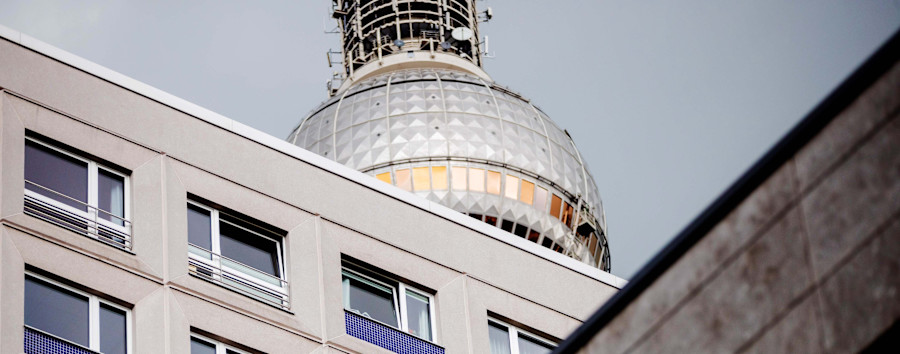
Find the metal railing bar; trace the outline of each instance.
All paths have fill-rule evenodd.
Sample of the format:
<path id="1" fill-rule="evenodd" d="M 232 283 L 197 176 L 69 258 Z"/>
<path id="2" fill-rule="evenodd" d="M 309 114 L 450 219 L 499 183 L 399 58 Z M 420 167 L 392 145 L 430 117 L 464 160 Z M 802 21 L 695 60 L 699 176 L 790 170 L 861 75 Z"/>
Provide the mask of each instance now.
<path id="1" fill-rule="evenodd" d="M 44 336 L 49 337 L 54 340 L 62 342 L 90 352 L 100 354 L 100 352 L 91 349 L 85 346 L 66 339 L 60 337 L 42 330 L 38 329 L 28 325 L 24 325 L 24 329 L 30 330 Z"/>
<path id="2" fill-rule="evenodd" d="M 118 216 L 102 209 L 90 205 L 79 200 L 58 192 L 49 188 L 28 180 L 24 180 L 26 184 L 34 186 L 58 196 L 62 197 L 75 202 L 86 207 L 86 208 L 100 212 L 111 217 L 122 221 L 126 223 L 130 224 L 131 222 L 123 217 Z"/>

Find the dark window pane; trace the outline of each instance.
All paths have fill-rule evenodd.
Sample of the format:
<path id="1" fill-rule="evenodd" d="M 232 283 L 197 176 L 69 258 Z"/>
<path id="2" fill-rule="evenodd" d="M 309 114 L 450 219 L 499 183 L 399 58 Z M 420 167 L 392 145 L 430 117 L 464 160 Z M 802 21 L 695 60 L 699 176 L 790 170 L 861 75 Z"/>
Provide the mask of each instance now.
<path id="1" fill-rule="evenodd" d="M 507 220 L 502 220 L 501 225 L 501 229 L 503 229 L 505 231 L 512 233 L 513 231 L 514 222 Z"/>
<path id="2" fill-rule="evenodd" d="M 105 305 L 101 305 L 99 314 L 100 322 L 100 351 L 105 354 L 126 354 L 126 316 L 125 312 Z"/>
<path id="3" fill-rule="evenodd" d="M 478 220 L 482 220 L 482 215 L 478 214 L 470 213 L 469 216 L 473 218 Z"/>
<path id="4" fill-rule="evenodd" d="M 527 234 L 528 227 L 524 225 L 518 224 L 517 223 L 515 227 L 513 233 L 516 235 L 524 238 Z"/>
<path id="5" fill-rule="evenodd" d="M 528 240 L 533 242 L 537 243 L 540 236 L 540 232 L 537 231 L 532 229 L 529 233 L 528 238 Z"/>
<path id="6" fill-rule="evenodd" d="M 277 247 L 275 242 L 253 234 L 242 229 L 225 222 L 220 222 L 220 246 L 222 255 L 252 267 L 276 277 L 280 277 L 277 253 Z"/>
<path id="7" fill-rule="evenodd" d="M 31 277 L 26 276 L 24 293 L 25 313 L 25 324 L 35 328 L 84 346 L 89 346 L 89 331 L 88 302 L 87 298 Z"/>
<path id="8" fill-rule="evenodd" d="M 196 338 L 192 337 L 191 340 L 191 354 L 215 354 L 216 350 L 214 345 L 211 344 Z"/>
<path id="9" fill-rule="evenodd" d="M 484 222 L 493 226 L 496 226 L 498 218 L 493 216 L 487 216 L 486 214 Z"/>
<path id="10" fill-rule="evenodd" d="M 189 243 L 208 250 L 212 251 L 211 238 L 211 219 L 210 214 L 207 210 L 188 204 L 187 210 L 188 224 L 188 231 Z"/>
<path id="11" fill-rule="evenodd" d="M 518 341 L 519 349 L 519 354 L 547 354 L 551 352 L 553 347 L 543 343 L 535 339 L 530 338 L 519 333 Z"/>
<path id="12" fill-rule="evenodd" d="M 239 354 L 238 352 L 228 349 L 226 349 L 226 354 Z"/>
<path id="13" fill-rule="evenodd" d="M 118 225 L 124 225 L 123 219 L 125 215 L 124 212 L 124 178 L 104 170 L 100 169 L 98 172 L 98 203 L 97 207 L 101 210 L 99 217 L 112 222 Z"/>
<path id="14" fill-rule="evenodd" d="M 344 294 L 348 297 L 345 301 L 345 307 L 350 310 L 354 310 L 363 316 L 369 317 L 397 328 L 398 326 L 392 288 L 366 281 L 366 282 L 345 276 L 344 277 Z"/>
<path id="15" fill-rule="evenodd" d="M 542 241 L 541 245 L 547 248 L 550 248 L 552 244 L 553 241 L 549 238 L 546 235 Z"/>
<path id="16" fill-rule="evenodd" d="M 87 204 L 88 196 L 88 164 L 64 155 L 36 143 L 26 141 L 25 150 L 25 179 L 70 198 L 64 197 L 26 182 L 25 188 L 80 210 L 87 211 L 86 206 L 74 200 Z"/>
<path id="17" fill-rule="evenodd" d="M 511 353 L 509 336 L 508 331 L 505 327 L 499 326 L 489 321 L 489 337 L 491 352 L 491 354 L 509 354 Z"/>

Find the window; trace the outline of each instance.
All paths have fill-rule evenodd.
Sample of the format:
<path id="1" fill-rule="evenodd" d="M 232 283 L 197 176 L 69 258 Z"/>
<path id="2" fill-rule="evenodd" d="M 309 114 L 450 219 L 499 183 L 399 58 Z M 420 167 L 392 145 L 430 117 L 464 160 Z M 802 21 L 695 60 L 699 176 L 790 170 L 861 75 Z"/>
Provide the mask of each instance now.
<path id="1" fill-rule="evenodd" d="M 550 353 L 556 346 L 553 342 L 543 339 L 538 336 L 506 323 L 493 319 L 489 319 L 488 324 L 491 354 L 543 354 Z"/>
<path id="2" fill-rule="evenodd" d="M 245 354 L 247 353 L 230 346 L 212 339 L 197 334 L 191 333 L 190 354 Z"/>
<path id="3" fill-rule="evenodd" d="M 345 310 L 376 321 L 428 341 L 433 341 L 434 335 L 434 318 L 433 297 L 429 294 L 384 276 L 380 276 L 345 264 L 342 273 L 343 303 Z"/>
<path id="4" fill-rule="evenodd" d="M 41 335 L 47 335 L 107 354 L 124 354 L 130 352 L 131 340 L 129 329 L 130 311 L 118 305 L 110 303 L 95 296 L 52 281 L 43 277 L 31 274 L 25 274 L 24 301 L 26 331 L 31 330 L 39 331 Z M 37 343 L 29 343 L 26 335 L 26 348 L 29 344 L 40 345 Z M 63 346 L 68 344 L 60 340 Z"/>
<path id="5" fill-rule="evenodd" d="M 506 175 L 505 184 L 505 190 L 504 197 L 515 200 L 518 198 L 519 178 L 514 176 Z"/>
<path id="6" fill-rule="evenodd" d="M 282 308 L 289 308 L 288 284 L 284 275 L 281 246 L 283 237 L 257 221 L 248 221 L 248 218 L 235 216 L 193 201 L 189 201 L 187 207 L 190 270 L 193 274 L 229 287 L 252 297 Z"/>
<path id="7" fill-rule="evenodd" d="M 131 249 L 129 194 L 129 179 L 127 175 L 77 155 L 31 138 L 26 138 L 24 158 L 25 200 L 24 211 L 28 214 L 78 233 L 84 234 L 117 247 Z"/>

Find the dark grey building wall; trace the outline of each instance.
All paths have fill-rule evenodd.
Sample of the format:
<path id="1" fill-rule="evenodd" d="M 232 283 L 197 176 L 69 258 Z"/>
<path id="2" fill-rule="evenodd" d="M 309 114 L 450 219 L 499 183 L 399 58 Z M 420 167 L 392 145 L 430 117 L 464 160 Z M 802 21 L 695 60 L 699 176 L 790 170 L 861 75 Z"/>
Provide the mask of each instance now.
<path id="1" fill-rule="evenodd" d="M 889 69 L 793 155 L 711 230 L 598 331 L 580 351 L 586 353 L 654 352 L 855 352 L 863 349 L 900 319 L 900 130 L 900 66 L 894 58 Z"/>

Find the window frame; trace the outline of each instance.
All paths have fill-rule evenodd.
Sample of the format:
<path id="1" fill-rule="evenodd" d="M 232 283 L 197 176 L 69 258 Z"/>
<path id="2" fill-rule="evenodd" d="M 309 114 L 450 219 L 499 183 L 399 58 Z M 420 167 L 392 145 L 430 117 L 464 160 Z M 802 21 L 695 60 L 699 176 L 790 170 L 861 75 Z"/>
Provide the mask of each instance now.
<path id="1" fill-rule="evenodd" d="M 126 353 L 134 353 L 133 348 L 132 317 L 131 309 L 104 299 L 98 296 L 85 291 L 62 283 L 45 276 L 29 271 L 25 271 L 25 277 L 31 277 L 55 287 L 68 291 L 88 299 L 88 312 L 89 346 L 83 346 L 93 351 L 100 353 L 100 311 L 101 305 L 103 305 L 125 312 Z M 67 339 L 55 335 L 34 327 L 24 324 L 28 327 L 47 334 L 57 339 L 62 340 L 75 345 L 82 346 Z"/>
<path id="2" fill-rule="evenodd" d="M 260 286 L 269 291 L 275 292 L 281 295 L 282 308 L 288 308 L 285 304 L 290 304 L 289 297 L 289 290 L 283 253 L 283 235 L 280 240 L 249 229 L 236 223 L 221 219 L 220 214 L 224 214 L 231 218 L 237 219 L 269 232 L 275 236 L 279 233 L 267 229 L 243 218 L 227 212 L 222 212 L 218 209 L 198 201 L 188 198 L 186 204 L 208 211 L 210 216 L 210 233 L 211 251 L 191 243 L 188 236 L 188 253 L 189 259 L 199 262 L 211 267 L 229 271 L 229 275 L 234 275 L 245 281 L 252 282 L 255 286 Z M 221 255 L 220 222 L 225 222 L 231 226 L 253 235 L 275 243 L 279 277 L 275 276 L 225 256 Z M 243 271 L 226 265 L 221 262 L 221 257 L 277 279 L 285 286 L 276 286 Z M 191 251 L 191 247 L 210 252 L 215 259 L 208 259 Z"/>
<path id="3" fill-rule="evenodd" d="M 52 205 L 63 210 L 86 218 L 89 222 L 94 221 L 130 236 L 132 231 L 126 226 L 131 224 L 131 189 L 130 176 L 115 169 L 59 147 L 36 138 L 26 136 L 25 141 L 41 146 L 61 155 L 86 163 L 88 171 L 87 186 L 88 193 L 86 202 L 82 202 L 70 196 L 26 180 L 26 184 L 31 183 L 40 188 L 46 189 L 82 203 L 88 207 L 86 211 L 77 209 L 34 191 L 24 188 L 25 196 L 31 197 Z M 99 209 L 99 182 L 98 175 L 101 170 L 123 178 L 123 183 L 123 226 L 102 218 L 96 210 L 101 210 L 111 215 L 111 211 Z M 90 232 L 93 230 L 96 234 L 96 227 L 89 227 L 88 234 L 92 237 L 99 237 Z"/>
<path id="4" fill-rule="evenodd" d="M 229 350 L 240 354 L 251 354 L 244 350 L 239 349 L 235 347 L 209 337 L 198 334 L 195 332 L 190 332 L 190 338 L 193 339 L 195 338 L 208 344 L 212 344 L 215 348 L 216 354 L 228 354 L 225 352 Z"/>
<path id="5" fill-rule="evenodd" d="M 393 326 L 370 317 L 364 316 L 367 319 L 395 329 L 424 341 L 436 343 L 437 330 L 436 325 L 434 296 L 427 292 L 418 289 L 377 272 L 373 272 L 370 268 L 360 266 L 354 263 L 342 264 L 342 277 L 348 272 L 350 277 L 363 282 L 372 282 L 378 285 L 384 286 L 392 289 L 393 304 L 396 305 L 394 312 L 399 327 Z M 409 332 L 409 322 L 406 295 L 408 291 L 417 295 L 428 298 L 430 329 L 430 339 L 426 339 L 418 335 Z M 352 268 L 355 267 L 373 273 L 397 284 L 396 286 L 381 280 L 365 274 L 361 271 Z M 342 297 L 342 305 L 345 311 L 355 312 L 351 309 L 343 305 L 347 302 Z"/>
<path id="6" fill-rule="evenodd" d="M 511 354 L 520 354 L 518 341 L 520 332 L 526 338 L 545 344 L 551 347 L 551 351 L 558 347 L 559 343 L 555 343 L 518 326 L 513 325 L 505 321 L 499 320 L 494 317 L 488 316 L 488 327 L 492 322 L 498 326 L 505 327 L 507 330 L 509 341 Z"/>

